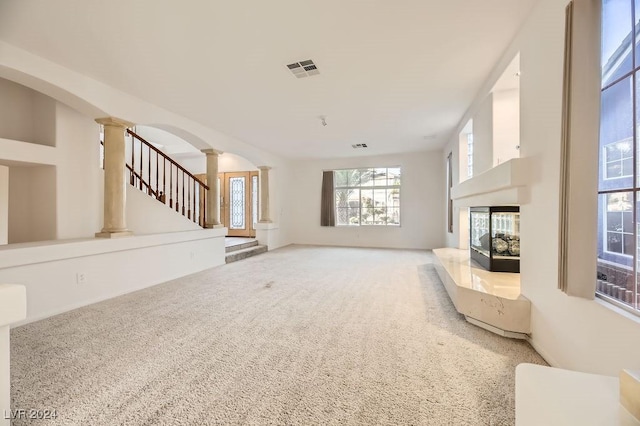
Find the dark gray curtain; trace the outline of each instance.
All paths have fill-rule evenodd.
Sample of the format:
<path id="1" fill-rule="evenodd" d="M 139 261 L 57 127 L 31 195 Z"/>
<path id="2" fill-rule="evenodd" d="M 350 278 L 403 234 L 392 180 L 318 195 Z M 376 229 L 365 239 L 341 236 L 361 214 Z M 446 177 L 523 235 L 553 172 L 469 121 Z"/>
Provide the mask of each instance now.
<path id="1" fill-rule="evenodd" d="M 323 174 L 321 198 L 321 226 L 335 226 L 335 211 L 334 204 L 335 200 L 334 191 L 334 175 L 333 171 L 325 171 Z"/>

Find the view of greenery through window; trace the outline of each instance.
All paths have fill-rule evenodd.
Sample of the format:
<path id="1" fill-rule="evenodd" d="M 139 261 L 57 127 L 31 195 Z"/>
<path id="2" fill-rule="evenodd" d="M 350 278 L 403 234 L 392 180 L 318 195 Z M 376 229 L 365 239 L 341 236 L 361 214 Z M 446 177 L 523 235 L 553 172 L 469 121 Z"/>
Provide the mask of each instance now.
<path id="1" fill-rule="evenodd" d="M 640 119 L 638 104 L 640 85 L 638 74 L 640 67 L 640 50 L 638 46 L 640 39 L 640 0 L 602 0 L 602 38 L 601 55 L 602 88 L 601 97 L 599 182 L 598 195 L 598 254 L 597 293 L 606 299 L 614 301 L 638 312 L 640 300 L 638 296 L 638 219 L 640 181 L 638 163 L 638 126 Z"/>
<path id="2" fill-rule="evenodd" d="M 400 191 L 401 171 L 400 167 L 390 167 L 388 168 L 367 168 L 334 170 L 336 218 L 336 225 L 356 226 L 361 225 L 400 225 Z"/>

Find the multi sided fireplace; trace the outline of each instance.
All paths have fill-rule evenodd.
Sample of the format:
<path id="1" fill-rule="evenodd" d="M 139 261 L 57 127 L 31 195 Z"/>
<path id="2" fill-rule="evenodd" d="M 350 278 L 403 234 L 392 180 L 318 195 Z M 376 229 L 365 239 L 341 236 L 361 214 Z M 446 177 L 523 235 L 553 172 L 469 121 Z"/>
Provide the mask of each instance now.
<path id="1" fill-rule="evenodd" d="M 519 272 L 520 246 L 520 215 L 518 206 L 495 206 L 491 207 L 470 207 L 470 257 L 486 269 L 495 272 Z"/>

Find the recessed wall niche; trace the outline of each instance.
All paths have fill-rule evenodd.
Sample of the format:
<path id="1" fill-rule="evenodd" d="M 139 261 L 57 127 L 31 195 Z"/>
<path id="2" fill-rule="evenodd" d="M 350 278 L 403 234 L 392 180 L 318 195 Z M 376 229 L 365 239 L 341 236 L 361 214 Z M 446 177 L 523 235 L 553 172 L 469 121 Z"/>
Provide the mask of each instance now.
<path id="1" fill-rule="evenodd" d="M 492 145 L 493 167 L 509 160 L 520 156 L 519 150 L 520 140 L 520 58 L 518 53 L 505 70 L 492 89 L 492 106 L 493 110 L 492 119 Z"/>
<path id="2" fill-rule="evenodd" d="M 8 211 L 8 244 L 51 240 L 55 240 L 57 236 L 56 217 L 56 166 L 46 166 L 26 165 L 24 166 L 8 166 L 8 202 L 5 207 Z"/>
<path id="3" fill-rule="evenodd" d="M 39 92 L 5 79 L 0 79 L 0 99 L 4 100 L 0 104 L 0 139 L 7 139 L 49 146 L 55 146 L 55 124 L 56 104 L 55 100 Z"/>

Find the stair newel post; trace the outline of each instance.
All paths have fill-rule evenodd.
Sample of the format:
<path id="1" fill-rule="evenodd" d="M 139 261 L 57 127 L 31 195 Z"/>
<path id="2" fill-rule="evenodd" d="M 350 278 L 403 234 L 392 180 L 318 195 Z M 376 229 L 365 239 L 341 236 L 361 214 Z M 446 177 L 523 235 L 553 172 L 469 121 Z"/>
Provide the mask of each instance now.
<path id="1" fill-rule="evenodd" d="M 208 191 L 206 191 L 205 228 L 213 228 L 222 227 L 220 220 L 220 210 L 218 188 L 217 182 L 218 176 L 218 159 L 222 152 L 214 149 L 203 149 L 202 152 L 206 154 L 207 180 Z"/>
<path id="2" fill-rule="evenodd" d="M 96 233 L 96 237 L 111 238 L 132 235 L 126 226 L 126 180 L 125 169 L 126 165 L 125 132 L 134 123 L 112 117 L 99 118 L 95 121 L 104 126 L 104 223 L 101 232 Z"/>

